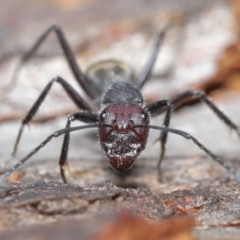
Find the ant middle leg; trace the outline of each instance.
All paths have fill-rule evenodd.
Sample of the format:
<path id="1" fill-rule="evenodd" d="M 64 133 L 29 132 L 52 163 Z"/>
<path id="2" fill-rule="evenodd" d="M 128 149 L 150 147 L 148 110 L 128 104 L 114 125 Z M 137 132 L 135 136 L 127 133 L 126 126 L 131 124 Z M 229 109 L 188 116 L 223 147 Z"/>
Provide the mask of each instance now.
<path id="1" fill-rule="evenodd" d="M 169 125 L 171 114 L 171 110 L 173 110 L 182 103 L 193 97 L 198 97 L 202 102 L 206 103 L 209 108 L 229 127 L 235 131 L 240 138 L 240 131 L 237 126 L 238 125 L 234 124 L 232 120 L 226 115 L 208 98 L 206 94 L 200 91 L 194 90 L 190 90 L 178 95 L 171 100 L 170 103 L 171 103 L 165 118 L 164 123 L 165 127 L 169 127 Z M 150 113 L 151 115 L 155 116 L 160 114 L 166 111 L 166 106 L 162 105 L 160 100 L 156 102 L 149 105 L 145 107 Z M 167 131 L 162 131 L 160 135 L 161 145 L 161 153 L 160 158 L 158 164 L 158 169 L 160 176 L 161 174 L 161 170 L 160 168 L 161 162 L 164 156 L 165 150 L 165 146 L 167 138 Z M 168 125 L 165 124 L 168 123 Z"/>
<path id="2" fill-rule="evenodd" d="M 166 114 L 163 122 L 163 126 L 161 127 L 165 127 L 168 128 L 170 124 L 171 114 L 172 110 L 172 106 L 171 101 L 167 100 L 161 100 L 156 102 L 155 102 L 146 106 L 145 105 L 145 110 L 150 113 L 151 116 L 155 116 L 159 115 L 162 111 L 166 110 Z M 157 166 L 158 171 L 159 175 L 159 179 L 161 182 L 161 163 L 163 158 L 165 154 L 165 147 L 167 139 L 168 132 L 165 131 L 161 131 L 159 138 L 159 139 L 161 143 L 161 151 L 159 159 Z"/>
<path id="3" fill-rule="evenodd" d="M 42 92 L 25 117 L 22 121 L 14 147 L 12 154 L 12 157 L 14 157 L 16 153 L 25 125 L 29 123 L 38 110 L 40 106 L 49 92 L 54 82 L 58 82 L 63 88 L 67 93 L 72 100 L 80 109 L 88 111 L 91 111 L 91 107 L 88 104 L 76 91 L 72 86 L 63 79 L 60 77 L 55 77 L 54 79 L 49 82 Z"/>
<path id="4" fill-rule="evenodd" d="M 15 82 L 15 79 L 17 74 L 20 69 L 36 52 L 42 44 L 47 37 L 48 37 L 51 32 L 55 32 L 58 40 L 62 49 L 64 53 L 64 55 L 73 74 L 78 83 L 84 90 L 88 96 L 92 98 L 94 97 L 88 84 L 85 76 L 78 65 L 74 55 L 72 51 L 66 38 L 64 33 L 60 27 L 56 25 L 53 25 L 44 32 L 38 39 L 29 51 L 22 58 L 14 74 L 13 80 L 11 81 Z"/>
<path id="5" fill-rule="evenodd" d="M 180 105 L 189 99 L 193 98 L 191 97 L 196 97 L 206 104 L 217 116 L 220 119 L 231 129 L 235 131 L 240 138 L 240 131 L 235 123 L 225 114 L 208 98 L 206 94 L 200 91 L 196 90 L 190 90 L 185 92 L 184 92 L 176 96 L 172 99 L 173 108 L 178 107 L 176 106 Z"/>

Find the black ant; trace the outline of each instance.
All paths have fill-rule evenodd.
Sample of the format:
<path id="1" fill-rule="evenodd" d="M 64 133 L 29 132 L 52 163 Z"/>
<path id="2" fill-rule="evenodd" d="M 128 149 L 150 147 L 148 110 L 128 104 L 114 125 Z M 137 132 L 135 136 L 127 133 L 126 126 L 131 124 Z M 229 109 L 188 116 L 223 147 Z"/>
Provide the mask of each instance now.
<path id="1" fill-rule="evenodd" d="M 110 60 L 98 63 L 94 65 L 88 70 L 86 76 L 79 68 L 63 32 L 59 26 L 52 26 L 39 38 L 32 48 L 21 60 L 19 67 L 30 59 L 51 32 L 55 32 L 66 57 L 68 63 L 77 81 L 91 99 L 99 99 L 102 95 L 101 108 L 100 114 L 93 112 L 90 106 L 67 81 L 60 77 L 56 77 L 49 82 L 23 120 L 17 137 L 12 156 L 15 156 L 25 125 L 29 123 L 38 110 L 54 83 L 59 83 L 67 93 L 73 102 L 78 106 L 81 111 L 68 116 L 66 128 L 55 132 L 9 170 L 0 178 L 0 184 L 3 184 L 10 175 L 33 155 L 48 143 L 53 138 L 64 135 L 64 138 L 59 162 L 61 176 L 64 182 L 67 182 L 64 170 L 67 164 L 67 158 L 70 136 L 70 132 L 90 128 L 98 128 L 100 142 L 101 146 L 105 153 L 112 168 L 118 172 L 126 171 L 131 168 L 140 154 L 145 148 L 148 136 L 149 129 L 156 129 L 161 131 L 159 139 L 161 144 L 161 152 L 157 167 L 161 177 L 160 167 L 165 151 L 165 146 L 169 132 L 179 135 L 187 139 L 190 139 L 217 162 L 234 175 L 237 180 L 240 181 L 240 175 L 231 167 L 226 164 L 217 156 L 210 151 L 195 138 L 189 134 L 180 130 L 169 128 L 171 113 L 174 108 L 180 103 L 189 99 L 194 96 L 198 98 L 208 106 L 225 124 L 236 132 L 240 137 L 240 132 L 235 124 L 202 92 L 194 90 L 186 91 L 170 100 L 160 100 L 144 106 L 144 101 L 140 90 L 149 78 L 152 69 L 158 54 L 160 46 L 164 37 L 166 30 L 161 31 L 158 35 L 154 44 L 149 58 L 138 78 L 134 79 L 129 67 L 124 62 Z M 166 113 L 162 127 L 150 125 L 150 118 L 158 115 L 165 111 Z M 71 122 L 77 120 L 89 124 L 84 126 L 71 127 Z"/>

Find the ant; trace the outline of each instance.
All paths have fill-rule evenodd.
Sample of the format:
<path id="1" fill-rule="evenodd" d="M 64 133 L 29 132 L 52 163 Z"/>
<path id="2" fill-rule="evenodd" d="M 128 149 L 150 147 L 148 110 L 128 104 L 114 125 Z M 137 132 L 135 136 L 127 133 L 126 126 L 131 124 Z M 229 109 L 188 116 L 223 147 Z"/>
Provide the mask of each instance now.
<path id="1" fill-rule="evenodd" d="M 140 91 L 149 78 L 167 29 L 167 27 L 158 34 L 150 55 L 143 69 L 137 78 L 134 78 L 129 66 L 123 62 L 110 60 L 99 62 L 91 66 L 85 75 L 79 67 L 63 32 L 59 26 L 54 25 L 44 32 L 25 56 L 21 60 L 18 69 L 31 58 L 51 32 L 55 33 L 74 76 L 79 85 L 83 88 L 86 94 L 93 100 L 102 98 L 101 103 L 101 109 L 99 114 L 93 111 L 90 106 L 67 81 L 60 77 L 56 77 L 51 80 L 44 89 L 22 121 L 14 147 L 12 155 L 14 157 L 16 153 L 25 125 L 29 123 L 38 110 L 54 83 L 59 83 L 63 88 L 71 99 L 81 111 L 72 114 L 68 116 L 66 127 L 53 133 L 21 160 L 13 167 L 4 173 L 0 179 L 0 184 L 4 184 L 7 178 L 17 169 L 54 138 L 64 134 L 64 138 L 59 162 L 61 177 L 66 184 L 67 180 L 65 173 L 70 137 L 70 132 L 91 128 L 98 128 L 100 143 L 101 147 L 104 151 L 110 164 L 115 171 L 120 172 L 130 169 L 140 154 L 145 148 L 150 129 L 160 130 L 160 138 L 161 152 L 157 166 L 160 178 L 161 176 L 161 163 L 164 156 L 168 133 L 176 134 L 191 140 L 214 160 L 231 173 L 240 183 L 240 175 L 217 156 L 209 150 L 190 134 L 180 130 L 169 128 L 172 110 L 179 104 L 193 97 L 196 97 L 207 105 L 225 124 L 236 132 L 240 138 L 240 132 L 236 125 L 202 92 L 195 90 L 190 90 L 178 95 L 170 100 L 160 100 L 144 106 L 144 102 L 143 97 Z M 150 125 L 150 118 L 158 115 L 164 112 L 166 112 L 162 126 L 158 126 Z M 88 124 L 75 127 L 71 127 L 72 121 L 80 121 Z"/>

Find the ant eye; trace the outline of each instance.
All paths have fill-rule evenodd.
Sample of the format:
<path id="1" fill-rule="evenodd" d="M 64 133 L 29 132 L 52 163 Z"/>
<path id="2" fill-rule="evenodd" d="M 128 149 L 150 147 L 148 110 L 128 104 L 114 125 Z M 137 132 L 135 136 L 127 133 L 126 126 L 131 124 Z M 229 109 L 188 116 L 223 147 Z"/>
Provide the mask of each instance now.
<path id="1" fill-rule="evenodd" d="M 106 113 L 104 113 L 100 116 L 103 118 L 105 118 L 106 117 Z"/>
<path id="2" fill-rule="evenodd" d="M 146 118 L 146 115 L 145 114 L 141 114 L 141 118 L 144 119 Z"/>

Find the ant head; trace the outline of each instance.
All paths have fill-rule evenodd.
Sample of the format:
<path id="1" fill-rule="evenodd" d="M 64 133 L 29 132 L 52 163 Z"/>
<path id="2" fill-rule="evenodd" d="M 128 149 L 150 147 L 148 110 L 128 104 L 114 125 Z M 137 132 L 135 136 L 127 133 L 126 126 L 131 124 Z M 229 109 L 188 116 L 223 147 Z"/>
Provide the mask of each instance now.
<path id="1" fill-rule="evenodd" d="M 99 117 L 99 124 L 106 124 L 112 127 L 99 127 L 99 135 L 101 146 L 105 153 L 112 167 L 118 172 L 128 170 L 133 164 L 141 152 L 145 148 L 147 141 L 149 129 L 147 128 L 133 128 L 137 125 L 149 125 L 149 118 L 148 113 L 143 110 L 140 106 L 133 104 L 114 104 L 105 108 L 101 113 Z"/>

